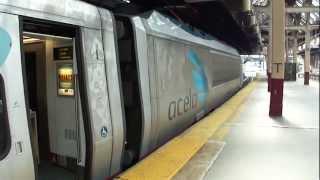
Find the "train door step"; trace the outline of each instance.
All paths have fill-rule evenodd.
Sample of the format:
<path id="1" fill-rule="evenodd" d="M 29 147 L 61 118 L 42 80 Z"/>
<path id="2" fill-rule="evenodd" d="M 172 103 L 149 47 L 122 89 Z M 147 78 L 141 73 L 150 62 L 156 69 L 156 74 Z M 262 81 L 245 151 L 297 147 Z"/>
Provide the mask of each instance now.
<path id="1" fill-rule="evenodd" d="M 210 168 L 218 157 L 219 155 L 222 151 L 225 145 L 225 142 L 221 141 L 211 140 L 209 140 L 184 166 L 172 179 L 175 180 L 183 180 L 188 179 L 199 180 L 203 179 Z"/>

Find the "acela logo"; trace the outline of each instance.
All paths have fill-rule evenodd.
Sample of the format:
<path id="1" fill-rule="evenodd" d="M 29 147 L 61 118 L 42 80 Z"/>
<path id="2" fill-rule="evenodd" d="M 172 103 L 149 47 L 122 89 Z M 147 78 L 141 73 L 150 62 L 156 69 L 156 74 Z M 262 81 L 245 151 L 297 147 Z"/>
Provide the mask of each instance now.
<path id="1" fill-rule="evenodd" d="M 4 63 L 10 51 L 11 47 L 11 38 L 8 32 L 1 28 L 0 29 L 0 67 Z"/>
<path id="2" fill-rule="evenodd" d="M 205 74 L 204 68 L 200 58 L 198 56 L 193 50 L 189 50 L 187 54 L 186 53 L 186 57 L 192 66 L 192 72 L 191 72 L 193 84 L 196 91 L 196 93 L 192 93 L 191 87 L 189 90 L 188 94 L 183 97 L 181 97 L 176 100 L 174 100 L 169 103 L 168 114 L 168 120 L 172 120 L 176 118 L 193 109 L 197 108 L 198 104 L 203 105 L 206 101 L 206 100 L 208 93 L 208 87 L 207 78 Z"/>
<path id="3" fill-rule="evenodd" d="M 198 95 L 198 99 L 201 104 L 203 105 L 206 101 L 208 94 L 208 83 L 207 78 L 205 72 L 204 65 L 203 67 L 202 61 L 198 56 L 196 52 L 191 49 L 190 49 L 187 54 L 187 58 L 190 63 L 191 63 L 193 67 L 192 72 L 192 76 L 194 87 L 196 90 Z"/>

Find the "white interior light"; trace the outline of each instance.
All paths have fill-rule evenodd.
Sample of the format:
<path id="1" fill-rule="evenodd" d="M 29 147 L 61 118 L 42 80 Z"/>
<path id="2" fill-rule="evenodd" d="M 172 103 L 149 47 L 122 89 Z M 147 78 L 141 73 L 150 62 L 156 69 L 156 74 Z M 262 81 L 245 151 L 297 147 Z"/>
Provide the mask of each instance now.
<path id="1" fill-rule="evenodd" d="M 27 36 L 23 36 L 23 43 L 32 43 L 42 41 L 39 39 Z"/>

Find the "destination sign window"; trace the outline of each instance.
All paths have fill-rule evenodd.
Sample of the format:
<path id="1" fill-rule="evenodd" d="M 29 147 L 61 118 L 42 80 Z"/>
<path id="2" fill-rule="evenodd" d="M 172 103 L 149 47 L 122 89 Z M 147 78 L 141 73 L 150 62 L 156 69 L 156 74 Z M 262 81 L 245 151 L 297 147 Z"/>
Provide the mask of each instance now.
<path id="1" fill-rule="evenodd" d="M 54 60 L 58 61 L 65 60 L 72 60 L 73 58 L 73 50 L 72 46 L 68 47 L 62 47 L 54 48 Z"/>

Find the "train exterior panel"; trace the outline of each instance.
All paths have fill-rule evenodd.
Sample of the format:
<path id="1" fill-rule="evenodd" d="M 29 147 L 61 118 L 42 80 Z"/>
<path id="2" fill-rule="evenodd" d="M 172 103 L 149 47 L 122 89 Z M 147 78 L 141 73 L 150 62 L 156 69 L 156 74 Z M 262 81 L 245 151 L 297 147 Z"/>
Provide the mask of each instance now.
<path id="1" fill-rule="evenodd" d="M 192 33 L 188 32 L 188 28 L 183 28 L 184 25 L 154 11 L 132 19 L 134 28 L 141 33 L 136 33 L 136 48 L 139 58 L 139 62 L 143 58 L 148 60 L 148 71 L 140 72 L 140 78 L 148 77 L 149 81 L 140 79 L 141 88 L 146 88 L 146 91 L 150 91 L 150 97 L 142 96 L 143 100 L 151 105 L 150 114 L 149 118 L 144 117 L 144 124 L 151 124 L 151 130 L 145 132 L 153 132 L 149 135 L 144 133 L 144 144 L 142 144 L 142 151 L 141 156 L 146 155 L 142 152 L 148 152 L 159 146 L 185 129 L 221 103 L 241 87 L 241 77 L 242 71 L 240 57 L 236 50 L 231 47 L 221 43 L 211 37 L 203 37 L 204 35 Z M 143 47 L 147 47 L 147 52 Z"/>

